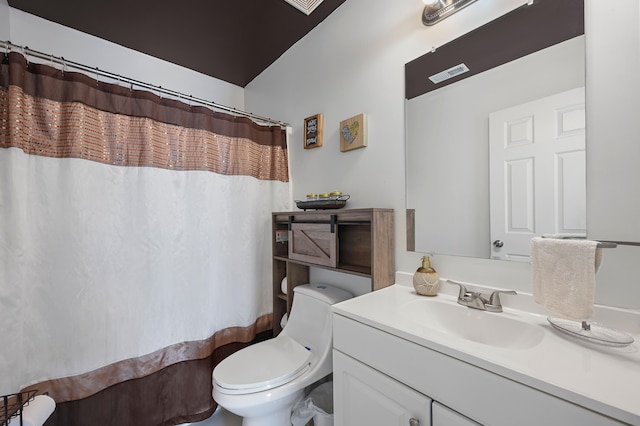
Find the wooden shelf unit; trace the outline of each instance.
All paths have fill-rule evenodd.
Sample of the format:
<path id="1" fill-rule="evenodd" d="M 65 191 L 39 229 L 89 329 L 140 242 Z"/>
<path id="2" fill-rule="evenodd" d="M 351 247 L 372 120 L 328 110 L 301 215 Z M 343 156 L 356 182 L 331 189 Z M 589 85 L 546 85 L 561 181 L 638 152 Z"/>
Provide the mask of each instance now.
<path id="1" fill-rule="evenodd" d="M 363 277 L 370 279 L 372 292 L 395 283 L 394 222 L 394 209 L 367 208 L 359 209 L 276 212 L 272 213 L 273 303 L 273 327 L 274 337 L 281 331 L 280 321 L 285 313 L 290 313 L 293 300 L 293 288 L 309 282 L 309 267 L 316 267 Z M 287 276 L 287 295 L 281 292 L 281 281 Z M 286 235 L 286 241 L 277 241 L 276 235 L 282 236 Z"/>

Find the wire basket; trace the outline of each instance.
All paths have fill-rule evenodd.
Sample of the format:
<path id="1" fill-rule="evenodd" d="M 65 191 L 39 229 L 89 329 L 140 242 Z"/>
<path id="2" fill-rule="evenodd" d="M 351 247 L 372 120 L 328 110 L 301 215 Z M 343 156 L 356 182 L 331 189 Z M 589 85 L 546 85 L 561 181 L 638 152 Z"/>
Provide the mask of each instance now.
<path id="1" fill-rule="evenodd" d="M 21 416 L 23 410 L 34 398 L 38 390 L 30 390 L 17 393 L 5 395 L 0 398 L 0 426 L 8 426 L 11 418 Z"/>

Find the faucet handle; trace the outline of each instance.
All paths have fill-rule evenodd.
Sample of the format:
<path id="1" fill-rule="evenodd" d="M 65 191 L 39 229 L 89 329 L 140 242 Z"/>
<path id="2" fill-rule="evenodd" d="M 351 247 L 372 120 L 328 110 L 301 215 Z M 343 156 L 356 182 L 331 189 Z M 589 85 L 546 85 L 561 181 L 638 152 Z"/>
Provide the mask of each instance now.
<path id="1" fill-rule="evenodd" d="M 490 296 L 489 301 L 485 306 L 487 311 L 496 312 L 502 312 L 503 308 L 501 304 L 500 297 L 499 297 L 501 293 L 506 294 L 517 295 L 517 292 L 512 290 L 497 290 L 492 292 Z"/>
<path id="2" fill-rule="evenodd" d="M 459 286 L 459 292 L 458 299 L 464 299 L 468 292 L 467 288 L 462 284 L 451 280 L 447 280 L 446 282 Z"/>

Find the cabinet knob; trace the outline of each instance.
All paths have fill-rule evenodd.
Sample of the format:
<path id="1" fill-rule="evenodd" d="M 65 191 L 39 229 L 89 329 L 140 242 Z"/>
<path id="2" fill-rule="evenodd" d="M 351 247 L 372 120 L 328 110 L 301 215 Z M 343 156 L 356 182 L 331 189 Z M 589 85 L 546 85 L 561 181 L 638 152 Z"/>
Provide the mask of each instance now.
<path id="1" fill-rule="evenodd" d="M 420 426 L 420 421 L 418 419 L 412 418 L 409 421 L 409 426 Z"/>
<path id="2" fill-rule="evenodd" d="M 504 243 L 504 242 L 500 240 L 496 240 L 493 242 L 493 246 L 497 248 L 499 248 L 503 247 Z"/>

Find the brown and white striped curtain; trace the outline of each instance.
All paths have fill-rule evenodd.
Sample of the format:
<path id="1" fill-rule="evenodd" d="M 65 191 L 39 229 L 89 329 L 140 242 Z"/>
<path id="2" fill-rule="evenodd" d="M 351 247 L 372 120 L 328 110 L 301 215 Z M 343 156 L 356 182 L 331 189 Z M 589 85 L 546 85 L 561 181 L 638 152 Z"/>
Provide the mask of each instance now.
<path id="1" fill-rule="evenodd" d="M 168 425 L 205 419 L 216 409 L 211 396 L 211 373 L 216 361 L 271 327 L 270 212 L 289 209 L 286 133 L 278 126 L 262 126 L 247 119 L 217 112 L 115 84 L 104 83 L 83 74 L 62 71 L 47 65 L 30 63 L 16 51 L 5 55 L 0 70 L 0 323 L 2 334 L 0 349 L 0 395 L 33 388 L 54 398 L 58 407 L 46 425 Z"/>

